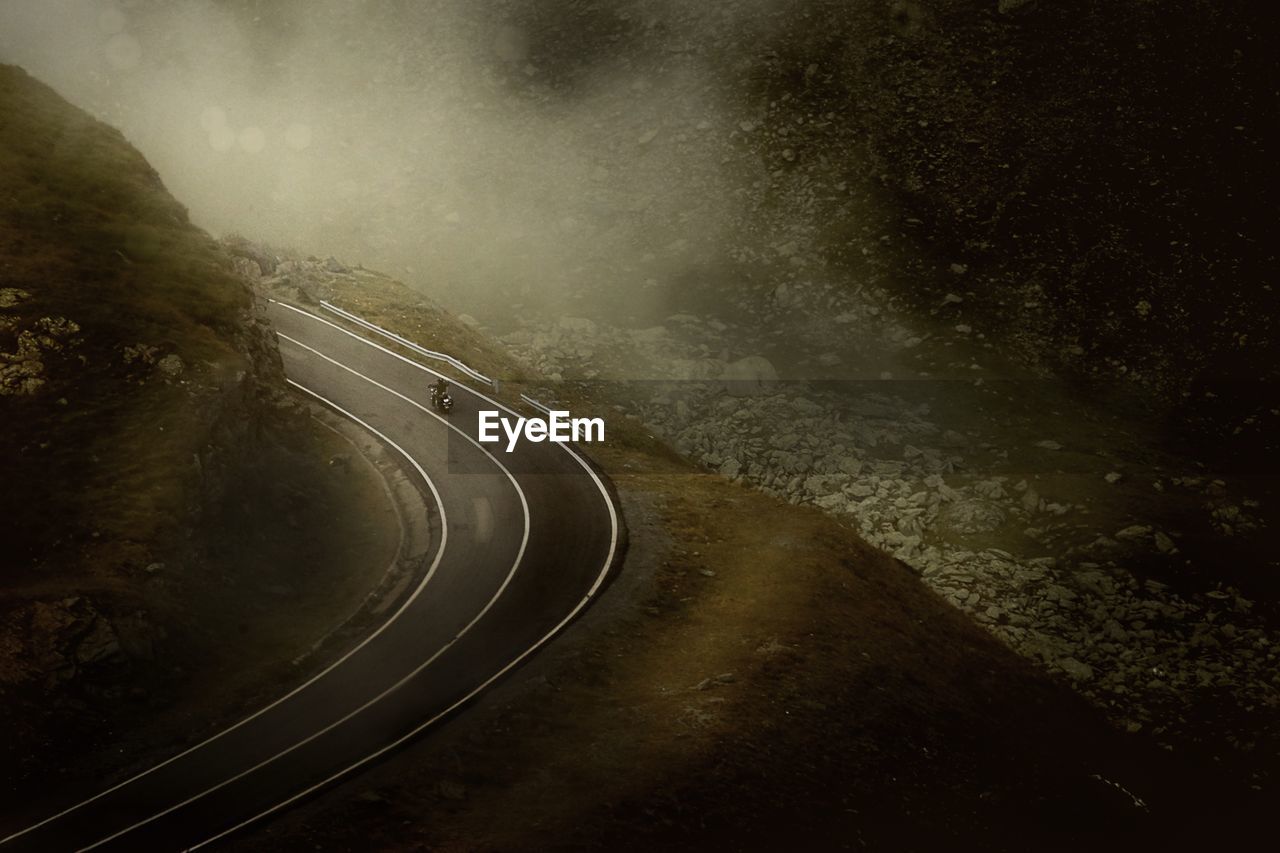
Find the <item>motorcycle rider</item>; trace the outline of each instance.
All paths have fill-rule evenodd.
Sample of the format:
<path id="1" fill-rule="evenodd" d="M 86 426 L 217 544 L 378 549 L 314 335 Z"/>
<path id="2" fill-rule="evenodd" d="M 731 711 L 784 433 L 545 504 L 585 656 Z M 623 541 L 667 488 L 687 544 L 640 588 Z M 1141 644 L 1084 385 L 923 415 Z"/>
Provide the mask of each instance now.
<path id="1" fill-rule="evenodd" d="M 437 403 L 444 398 L 448 386 L 446 380 L 441 376 L 430 388 L 431 396 L 433 403 Z"/>

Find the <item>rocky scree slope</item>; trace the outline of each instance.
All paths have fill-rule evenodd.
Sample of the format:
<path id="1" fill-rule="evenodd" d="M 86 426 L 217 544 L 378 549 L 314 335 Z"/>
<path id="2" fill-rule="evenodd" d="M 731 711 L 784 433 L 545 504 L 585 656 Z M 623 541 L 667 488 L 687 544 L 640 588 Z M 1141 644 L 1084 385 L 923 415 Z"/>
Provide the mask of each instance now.
<path id="1" fill-rule="evenodd" d="M 716 319 L 680 313 L 651 328 L 625 329 L 576 317 L 530 324 L 500 338 L 513 352 L 562 383 L 594 389 L 693 460 L 792 503 L 816 505 L 858 530 L 863 537 L 913 567 L 927 585 L 1023 655 L 1056 671 L 1125 731 L 1150 733 L 1170 749 L 1196 745 L 1217 757 L 1233 756 L 1259 786 L 1271 783 L 1273 745 L 1280 741 L 1280 636 L 1266 585 L 1233 583 L 1221 563 L 1228 558 L 1268 575 L 1267 526 L 1262 507 L 1239 479 L 1219 479 L 1126 433 L 1125 427 L 1083 409 L 1070 427 L 1045 409 L 1070 402 L 1006 391 L 998 384 L 966 383 L 960 407 L 974 410 L 963 424 L 956 419 L 955 383 L 782 381 L 770 361 L 758 355 L 728 360 L 718 355 L 742 343 L 737 329 Z M 532 391 L 543 400 L 555 400 L 559 382 Z M 1003 397 L 1010 393 L 1027 404 L 1025 412 Z"/>
<path id="2" fill-rule="evenodd" d="M 1276 414 L 1261 380 L 1275 383 L 1278 357 L 1270 323 L 1278 306 L 1266 229 L 1276 218 L 1276 172 L 1264 130 L 1278 121 L 1274 97 L 1280 66 L 1265 43 L 1271 18 L 1246 4 L 1180 0 L 1168 3 L 905 0 L 851 4 L 811 0 L 703 5 L 651 1 L 631 4 L 544 4 L 504 9 L 532 46 L 522 61 L 494 65 L 509 102 L 587 107 L 608 119 L 577 129 L 599 174 L 575 196 L 580 207 L 546 212 L 583 266 L 572 274 L 530 263 L 524 286 L 543 298 L 563 277 L 576 313 L 618 319 L 653 304 L 694 313 L 719 304 L 821 355 L 833 352 L 874 378 L 889 361 L 910 367 L 926 350 L 973 344 L 984 370 L 999 370 L 1006 359 L 1024 374 L 1067 376 L 1116 388 L 1120 403 L 1168 406 L 1171 423 L 1189 419 L 1231 442 L 1225 450 L 1247 460 L 1251 449 L 1274 448 Z M 593 75 L 631 83 L 619 97 L 594 95 Z M 624 175 L 637 185 L 633 198 L 613 199 L 609 190 Z M 951 373 L 975 371 L 971 360 L 946 366 Z M 599 56 L 582 52 L 581 44 L 609 45 Z M 1201 439 L 1197 451 L 1224 450 Z"/>

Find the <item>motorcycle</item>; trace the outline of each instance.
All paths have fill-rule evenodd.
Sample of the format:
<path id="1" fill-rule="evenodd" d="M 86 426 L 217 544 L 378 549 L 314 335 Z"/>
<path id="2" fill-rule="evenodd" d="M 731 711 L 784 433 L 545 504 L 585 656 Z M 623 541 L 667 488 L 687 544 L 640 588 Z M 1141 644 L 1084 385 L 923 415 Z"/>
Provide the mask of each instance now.
<path id="1" fill-rule="evenodd" d="M 437 389 L 433 387 L 431 391 L 431 402 L 433 407 L 443 414 L 447 414 L 451 411 L 453 404 L 452 398 L 448 391 L 441 392 Z"/>

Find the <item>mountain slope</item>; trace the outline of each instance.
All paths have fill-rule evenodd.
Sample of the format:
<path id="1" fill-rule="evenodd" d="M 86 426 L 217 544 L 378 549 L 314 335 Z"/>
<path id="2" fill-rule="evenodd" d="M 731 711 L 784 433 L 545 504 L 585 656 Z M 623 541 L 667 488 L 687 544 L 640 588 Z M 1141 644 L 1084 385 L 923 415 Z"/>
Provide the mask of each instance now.
<path id="1" fill-rule="evenodd" d="M 108 575 L 141 559 L 140 543 L 152 541 L 163 526 L 177 524 L 200 505 L 204 468 L 221 464 L 208 450 L 232 435 L 243 440 L 269 391 L 279 388 L 283 376 L 260 327 L 251 322 L 252 295 L 210 238 L 190 224 L 185 210 L 169 196 L 148 164 L 116 131 L 97 122 L 15 68 L 4 67 L 0 79 L 0 268 L 6 295 L 0 302 L 0 402 L 6 410 L 1 465 L 11 485 L 0 499 L 0 523 L 6 543 L 5 584 L 40 581 L 63 559 L 91 561 L 94 575 Z"/>
<path id="2" fill-rule="evenodd" d="M 116 131 L 87 115 L 17 68 L 0 66 L 0 632 L 0 726 L 10 733 L 0 750 L 0 790 L 11 787 L 20 805 L 54 772 L 62 785 L 97 785 L 100 776 L 178 744 L 281 689 L 332 649 L 312 654 L 326 635 L 349 643 L 346 627 L 395 557 L 400 531 L 377 453 L 314 423 L 313 414 L 287 398 L 276 344 L 231 256 L 192 223 L 141 155 Z M 291 619 L 275 618 L 286 599 Z"/>

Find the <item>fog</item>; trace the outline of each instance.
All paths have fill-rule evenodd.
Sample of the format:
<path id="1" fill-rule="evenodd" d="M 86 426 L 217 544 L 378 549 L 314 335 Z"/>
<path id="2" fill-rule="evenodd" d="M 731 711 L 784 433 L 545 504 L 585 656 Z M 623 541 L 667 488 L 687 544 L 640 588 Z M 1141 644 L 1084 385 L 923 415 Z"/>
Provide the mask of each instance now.
<path id="1" fill-rule="evenodd" d="M 668 62 L 699 34 L 663 30 L 663 3 L 590 5 L 566 2 L 417 2 L 146 0 L 8 0 L 0 5 L 0 60 L 20 65 L 81 107 L 118 128 L 141 150 L 201 227 L 379 268 L 462 309 L 571 294 L 601 287 L 640 291 L 707 252 L 716 252 L 737 201 L 715 145 L 683 145 L 687 136 L 724 131 L 711 72 L 692 61 Z M 746 21 L 766 7 L 758 4 L 735 14 Z M 647 48 L 623 52 L 618 47 L 644 38 Z"/>

